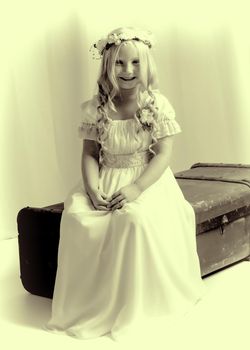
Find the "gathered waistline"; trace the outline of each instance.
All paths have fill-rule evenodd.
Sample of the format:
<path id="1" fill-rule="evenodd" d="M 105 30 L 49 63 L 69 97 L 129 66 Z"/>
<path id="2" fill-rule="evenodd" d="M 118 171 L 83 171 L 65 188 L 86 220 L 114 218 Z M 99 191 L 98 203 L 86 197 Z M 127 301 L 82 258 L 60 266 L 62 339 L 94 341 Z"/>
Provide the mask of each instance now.
<path id="1" fill-rule="evenodd" d="M 105 151 L 104 154 L 103 161 L 103 165 L 113 168 L 125 168 L 142 166 L 148 164 L 153 155 L 149 150 L 145 150 L 147 151 L 143 151 L 130 154 L 112 154 Z"/>

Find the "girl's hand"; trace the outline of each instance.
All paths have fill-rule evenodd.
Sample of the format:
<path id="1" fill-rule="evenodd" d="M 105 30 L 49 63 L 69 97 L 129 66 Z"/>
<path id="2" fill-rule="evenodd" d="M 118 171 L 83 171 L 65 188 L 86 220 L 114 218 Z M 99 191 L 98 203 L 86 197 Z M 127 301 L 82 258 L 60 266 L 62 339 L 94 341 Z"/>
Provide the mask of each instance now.
<path id="1" fill-rule="evenodd" d="M 130 202 L 138 198 L 139 196 L 142 192 L 139 187 L 135 184 L 131 184 L 123 187 L 112 195 L 112 197 L 108 199 L 109 203 L 106 208 L 111 208 L 112 211 L 116 209 L 118 209 L 122 208 L 125 203 Z"/>
<path id="2" fill-rule="evenodd" d="M 107 204 L 109 203 L 106 198 L 107 198 L 107 195 L 103 192 L 100 190 L 89 190 L 88 192 L 89 198 L 90 198 L 93 205 L 95 209 L 99 210 L 103 210 L 108 211 L 111 209 L 107 208 Z"/>

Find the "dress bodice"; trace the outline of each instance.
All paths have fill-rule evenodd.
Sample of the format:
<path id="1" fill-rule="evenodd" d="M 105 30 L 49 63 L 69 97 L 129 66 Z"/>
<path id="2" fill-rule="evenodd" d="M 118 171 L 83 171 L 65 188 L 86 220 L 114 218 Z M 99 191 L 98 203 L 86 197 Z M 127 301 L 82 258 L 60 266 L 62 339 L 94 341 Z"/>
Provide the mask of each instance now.
<path id="1" fill-rule="evenodd" d="M 143 129 L 140 123 L 135 118 L 123 120 L 113 120 L 109 118 L 106 131 L 104 133 L 104 141 L 108 152 L 112 154 L 130 154 L 147 150 L 152 141 L 152 134 L 147 130 Z M 181 128 L 175 119 L 175 113 L 173 108 L 165 96 L 162 95 L 158 90 L 154 90 L 155 103 L 154 105 L 158 111 L 154 121 L 155 125 L 154 136 L 156 140 L 166 136 L 170 136 L 181 132 Z M 97 141 L 98 130 L 97 125 L 98 115 L 97 108 L 99 104 L 96 95 L 91 99 L 82 104 L 82 119 L 79 128 L 79 135 L 81 138 L 93 140 Z M 142 111 L 147 109 L 148 93 L 145 92 L 144 102 L 145 106 L 142 105 Z"/>
<path id="2" fill-rule="evenodd" d="M 129 119 L 125 120 L 116 120 L 110 121 L 108 128 L 108 136 L 105 141 L 105 146 L 107 147 L 107 151 L 112 154 L 130 154 L 142 151 L 147 150 L 151 142 L 151 137 L 149 133 L 145 131 L 138 127 L 137 121 L 134 119 Z"/>

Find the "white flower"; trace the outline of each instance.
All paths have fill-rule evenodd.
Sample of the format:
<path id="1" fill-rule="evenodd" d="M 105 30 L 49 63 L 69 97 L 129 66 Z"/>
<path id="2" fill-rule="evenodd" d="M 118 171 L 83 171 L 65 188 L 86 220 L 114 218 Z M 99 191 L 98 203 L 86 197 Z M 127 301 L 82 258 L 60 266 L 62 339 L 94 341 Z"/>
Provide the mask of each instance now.
<path id="1" fill-rule="evenodd" d="M 151 113 L 149 113 L 147 122 L 150 124 L 154 122 L 153 114 Z"/>
<path id="2" fill-rule="evenodd" d="M 132 36 L 131 33 L 127 32 L 122 32 L 124 33 L 119 34 L 120 39 L 123 40 L 129 40 L 133 38 L 134 37 L 134 33 Z"/>
<path id="3" fill-rule="evenodd" d="M 121 40 L 120 35 L 118 35 L 114 33 L 112 34 L 110 34 L 107 39 L 106 43 L 111 44 L 119 45 L 121 42 Z"/>
<path id="4" fill-rule="evenodd" d="M 147 124 L 145 123 L 149 124 L 153 122 L 154 120 L 153 115 L 152 111 L 151 113 L 148 109 L 142 109 L 141 113 L 140 114 L 140 120 L 142 124 Z"/>
<path id="5" fill-rule="evenodd" d="M 112 34 L 110 34 L 107 39 L 107 42 L 110 44 L 114 43 L 117 39 L 118 41 L 118 35 L 114 33 Z"/>

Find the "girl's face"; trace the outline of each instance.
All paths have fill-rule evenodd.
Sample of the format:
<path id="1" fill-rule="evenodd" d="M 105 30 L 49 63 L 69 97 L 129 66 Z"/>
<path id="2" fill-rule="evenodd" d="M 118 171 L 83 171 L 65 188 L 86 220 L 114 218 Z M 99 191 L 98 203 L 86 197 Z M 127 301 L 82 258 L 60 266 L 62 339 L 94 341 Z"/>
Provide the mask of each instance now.
<path id="1" fill-rule="evenodd" d="M 138 56 L 138 51 L 136 47 L 130 42 L 126 42 L 126 45 L 123 45 L 120 50 L 117 59 L 115 63 L 115 73 L 117 81 L 119 88 L 124 89 L 131 89 L 136 87 L 140 81 L 140 64 Z"/>

